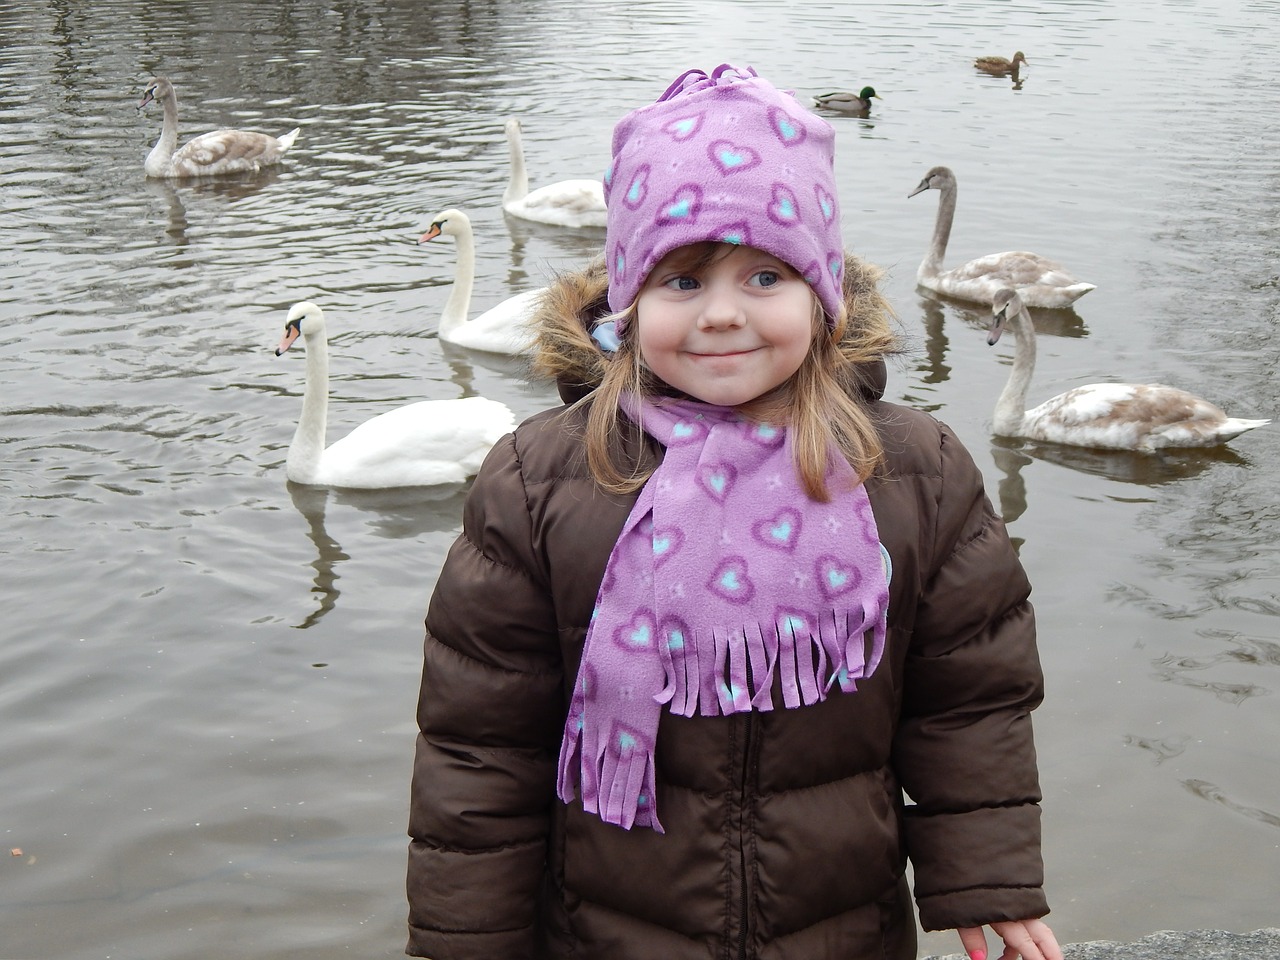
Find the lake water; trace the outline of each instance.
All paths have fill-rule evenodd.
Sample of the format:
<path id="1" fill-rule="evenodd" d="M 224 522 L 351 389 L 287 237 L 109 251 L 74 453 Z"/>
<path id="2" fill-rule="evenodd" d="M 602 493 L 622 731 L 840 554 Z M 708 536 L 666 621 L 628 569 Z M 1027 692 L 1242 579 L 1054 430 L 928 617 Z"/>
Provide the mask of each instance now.
<path id="1" fill-rule="evenodd" d="M 463 488 L 360 495 L 289 487 L 282 466 L 301 403 L 302 355 L 273 356 L 289 304 L 311 298 L 326 308 L 332 340 L 331 438 L 403 401 L 486 394 L 526 416 L 554 402 L 551 389 L 440 344 L 434 332 L 453 272 L 452 243 L 415 244 L 435 211 L 468 210 L 478 235 L 476 308 L 528 288 L 595 253 L 601 237 L 506 221 L 499 205 L 507 168 L 502 121 L 521 117 L 532 182 L 601 174 L 613 121 L 688 67 L 745 62 L 802 96 L 872 84 L 881 96 L 868 119 L 834 118 L 846 240 L 880 266 L 911 353 L 891 371 L 890 396 L 930 410 L 956 428 L 983 469 L 1034 583 L 1049 697 L 1038 715 L 1051 921 L 1061 940 L 1133 939 L 1159 929 L 1275 927 L 1280 856 L 1280 424 L 1213 451 L 1149 458 L 992 441 L 989 416 L 1012 357 L 1009 342 L 987 348 L 982 311 L 921 296 L 913 279 L 931 232 L 938 194 L 906 195 L 933 164 L 955 169 L 961 196 L 947 263 L 1014 247 L 1052 255 L 1098 286 L 1072 312 L 1043 315 L 1033 400 L 1097 378 L 1174 382 L 1249 418 L 1280 413 L 1280 3 L 1270 0 L 930 4 L 524 0 L 476 2 L 0 0 L 0 562 L 0 834 L 0 956 L 31 958 L 326 958 L 400 955 L 404 940 L 404 835 L 423 612 L 445 550 L 458 530 Z M 225 125 L 301 134 L 285 168 L 259 180 L 196 185 L 145 182 L 141 162 L 160 131 L 158 109 L 134 110 L 150 73 L 170 75 L 180 92 L 183 138 Z M 973 56 L 1028 56 L 1020 85 L 974 72 Z M 955 951 L 953 934 L 924 937 L 921 953 Z"/>

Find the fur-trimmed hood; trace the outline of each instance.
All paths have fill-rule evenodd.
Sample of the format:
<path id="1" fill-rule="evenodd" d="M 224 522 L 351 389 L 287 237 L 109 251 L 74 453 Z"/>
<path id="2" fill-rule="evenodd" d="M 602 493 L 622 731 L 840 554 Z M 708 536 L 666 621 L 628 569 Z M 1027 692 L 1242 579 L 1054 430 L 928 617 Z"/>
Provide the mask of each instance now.
<path id="1" fill-rule="evenodd" d="M 604 261 L 600 256 L 579 270 L 563 273 L 550 284 L 531 322 L 535 333 L 535 345 L 532 368 L 535 375 L 556 381 L 562 400 L 568 403 L 578 400 L 600 384 L 609 357 L 591 337 L 592 328 L 611 313 L 607 301 L 608 279 Z M 854 339 L 868 326 L 883 324 L 892 314 L 889 304 L 877 287 L 883 271 L 847 253 L 843 289 L 850 320 L 846 327 L 845 339 Z M 885 365 L 882 359 L 869 365 L 860 380 L 866 400 L 880 400 L 886 383 Z"/>

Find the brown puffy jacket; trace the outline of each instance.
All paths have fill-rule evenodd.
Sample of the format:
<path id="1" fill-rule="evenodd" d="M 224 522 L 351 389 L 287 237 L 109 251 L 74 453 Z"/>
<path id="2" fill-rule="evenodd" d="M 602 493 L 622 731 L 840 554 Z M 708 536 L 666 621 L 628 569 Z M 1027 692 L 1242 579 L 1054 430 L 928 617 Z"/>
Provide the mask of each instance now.
<path id="1" fill-rule="evenodd" d="M 604 566 L 634 498 L 603 494 L 590 477 L 580 442 L 582 412 L 563 407 L 532 417 L 493 449 L 467 499 L 462 534 L 447 555 L 428 612 L 410 826 L 408 954 L 443 960 L 574 958 L 581 960 L 906 960 L 915 956 L 914 924 L 903 871 L 911 858 L 920 923 L 929 930 L 1043 916 L 1038 786 L 1030 717 L 1043 692 L 1027 579 L 983 491 L 980 473 L 951 431 L 927 415 L 882 401 L 884 364 L 874 364 L 864 393 L 883 435 L 887 462 L 866 486 L 893 568 L 887 646 L 880 668 L 851 695 L 834 695 L 814 706 L 709 718 L 662 714 L 656 751 L 659 807 L 666 833 L 616 827 L 555 798 L 556 762 L 567 705 Z M 604 311 L 604 270 L 597 265 L 556 282 L 540 316 L 538 369 L 556 376 L 568 400 L 592 387 L 604 362 L 584 330 Z M 850 257 L 846 291 L 852 311 L 885 309 L 872 269 Z M 632 435 L 625 441 L 639 456 L 660 458 L 663 450 L 648 437 Z"/>

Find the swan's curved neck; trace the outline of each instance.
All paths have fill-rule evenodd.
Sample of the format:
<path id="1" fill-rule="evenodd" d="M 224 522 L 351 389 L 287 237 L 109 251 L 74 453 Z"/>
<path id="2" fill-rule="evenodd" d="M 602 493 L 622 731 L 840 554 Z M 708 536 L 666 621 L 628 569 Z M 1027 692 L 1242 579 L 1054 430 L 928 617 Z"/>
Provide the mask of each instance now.
<path id="1" fill-rule="evenodd" d="M 929 250 L 918 270 L 918 278 L 937 276 L 941 270 L 955 213 L 957 198 L 957 187 L 952 181 L 942 186 L 933 236 Z"/>
<path id="2" fill-rule="evenodd" d="M 442 312 L 438 330 L 439 335 L 445 335 L 465 324 L 469 317 L 469 307 L 474 280 L 475 264 L 475 254 L 473 234 L 469 228 L 461 231 L 454 237 L 456 248 L 456 262 L 454 279 L 451 290 Z"/>
<path id="3" fill-rule="evenodd" d="M 507 204 L 521 200 L 528 195 L 528 180 L 521 137 L 518 131 L 508 134 L 508 139 L 510 158 L 510 168 L 509 179 L 503 197 L 503 203 Z"/>
<path id="4" fill-rule="evenodd" d="M 153 176 L 162 176 L 176 148 L 178 137 L 178 113 L 176 92 L 171 91 L 162 99 L 163 115 L 162 131 L 159 138 L 146 159 L 144 169 L 147 174 Z"/>
<path id="5" fill-rule="evenodd" d="M 1015 350 L 1012 368 L 1007 382 L 997 402 L 993 416 L 993 432 L 1001 436 L 1019 436 L 1025 415 L 1027 393 L 1036 361 L 1036 336 L 1033 324 L 1024 306 L 1017 314 L 1009 319 L 1015 339 Z"/>
<path id="6" fill-rule="evenodd" d="M 326 336 L 312 337 L 305 345 L 306 361 L 306 377 L 302 407 L 296 431 L 287 454 L 286 471 L 289 478 L 299 482 L 307 482 L 315 476 L 325 447 L 327 421 L 328 381 L 329 368 Z"/>

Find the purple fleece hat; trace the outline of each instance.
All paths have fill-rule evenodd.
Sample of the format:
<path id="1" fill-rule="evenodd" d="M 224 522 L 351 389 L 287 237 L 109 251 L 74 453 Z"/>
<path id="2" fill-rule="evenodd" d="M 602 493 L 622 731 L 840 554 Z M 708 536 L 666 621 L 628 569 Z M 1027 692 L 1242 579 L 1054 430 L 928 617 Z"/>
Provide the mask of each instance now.
<path id="1" fill-rule="evenodd" d="M 748 68 L 722 64 L 709 75 L 695 68 L 678 77 L 658 100 L 624 116 L 613 129 L 612 163 L 604 176 L 607 217 L 606 256 L 611 310 L 621 311 L 632 305 L 651 269 L 672 249 L 699 241 L 731 242 L 761 248 L 792 266 L 810 283 L 831 318 L 841 312 L 844 256 L 834 172 L 834 128 Z"/>

